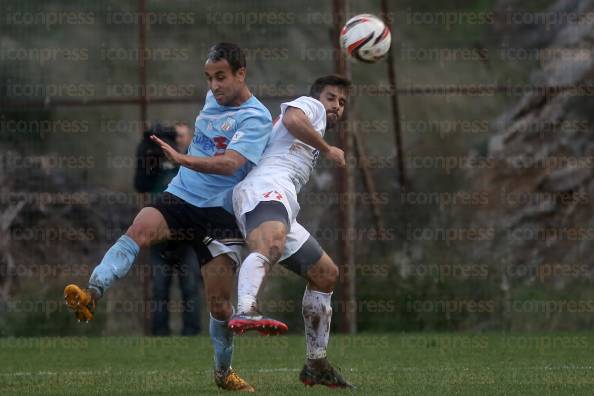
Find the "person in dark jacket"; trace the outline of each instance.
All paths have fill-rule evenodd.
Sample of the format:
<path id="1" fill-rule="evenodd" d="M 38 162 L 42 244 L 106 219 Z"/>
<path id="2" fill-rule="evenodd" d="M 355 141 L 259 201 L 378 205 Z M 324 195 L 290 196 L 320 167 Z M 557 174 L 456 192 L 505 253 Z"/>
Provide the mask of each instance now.
<path id="1" fill-rule="evenodd" d="M 170 240 L 150 247 L 150 259 L 152 271 L 152 290 L 153 300 L 151 304 L 152 312 L 152 335 L 165 336 L 170 334 L 169 321 L 169 311 L 181 311 L 183 325 L 181 335 L 197 335 L 200 331 L 200 286 L 201 282 L 200 271 L 195 252 L 191 245 L 179 240 Z M 174 128 L 163 126 L 159 124 L 144 133 L 143 138 L 137 149 L 137 170 L 135 180 L 135 186 L 138 192 L 154 194 L 164 191 L 170 181 L 178 173 L 178 167 L 169 161 L 157 144 L 150 140 L 150 135 L 155 135 L 168 142 L 180 152 L 186 153 L 193 137 L 193 131 L 186 123 L 177 123 Z M 172 310 L 170 305 L 171 284 L 176 273 L 181 291 L 181 307 Z"/>

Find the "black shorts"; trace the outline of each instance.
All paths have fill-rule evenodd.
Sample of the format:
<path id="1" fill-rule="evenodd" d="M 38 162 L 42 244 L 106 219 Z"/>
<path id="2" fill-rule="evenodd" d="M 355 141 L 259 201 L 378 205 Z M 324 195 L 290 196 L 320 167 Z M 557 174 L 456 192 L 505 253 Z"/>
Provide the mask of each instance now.
<path id="1" fill-rule="evenodd" d="M 214 238 L 222 242 L 244 240 L 236 223 L 235 217 L 221 207 L 197 207 L 170 193 L 165 192 L 160 194 L 155 203 L 147 206 L 157 209 L 162 214 L 166 221 L 171 235 L 170 239 L 177 241 L 187 241 L 194 246 L 200 265 L 203 265 L 212 260 L 212 256 L 206 247 Z"/>

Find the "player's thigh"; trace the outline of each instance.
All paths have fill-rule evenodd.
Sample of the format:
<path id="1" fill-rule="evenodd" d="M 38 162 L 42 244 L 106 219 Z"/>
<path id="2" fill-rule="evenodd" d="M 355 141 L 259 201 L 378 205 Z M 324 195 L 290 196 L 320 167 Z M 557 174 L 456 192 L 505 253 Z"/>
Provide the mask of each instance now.
<path id="1" fill-rule="evenodd" d="M 221 315 L 225 317 L 230 313 L 231 307 L 231 301 L 235 276 L 235 264 L 229 256 L 223 254 L 213 258 L 213 259 L 201 267 L 201 271 L 204 284 L 204 290 L 210 312 L 218 319 Z"/>
<path id="2" fill-rule="evenodd" d="M 170 236 L 169 228 L 165 219 L 161 212 L 153 207 L 144 207 L 135 218 L 132 224 L 125 233 L 134 240 L 140 247 L 146 247 L 158 241 L 167 240 Z"/>
<path id="3" fill-rule="evenodd" d="M 284 202 L 274 201 L 260 201 L 253 210 L 245 214 L 245 225 L 248 245 L 251 251 L 255 251 L 264 255 L 273 263 L 277 262 L 281 257 L 284 250 L 286 236 L 289 229 L 289 210 Z"/>
<path id="4" fill-rule="evenodd" d="M 339 271 L 338 267 L 327 253 L 323 252 L 322 256 L 312 265 L 308 267 L 305 278 L 308 280 L 310 289 L 328 293 L 333 291 L 338 279 Z"/>
<path id="5" fill-rule="evenodd" d="M 265 221 L 255 228 L 249 231 L 247 237 L 247 241 L 250 251 L 254 252 L 258 252 L 264 255 L 273 262 L 275 262 L 279 260 L 285 247 L 285 243 L 287 232 L 287 227 L 283 222 L 274 220 L 270 221 Z"/>

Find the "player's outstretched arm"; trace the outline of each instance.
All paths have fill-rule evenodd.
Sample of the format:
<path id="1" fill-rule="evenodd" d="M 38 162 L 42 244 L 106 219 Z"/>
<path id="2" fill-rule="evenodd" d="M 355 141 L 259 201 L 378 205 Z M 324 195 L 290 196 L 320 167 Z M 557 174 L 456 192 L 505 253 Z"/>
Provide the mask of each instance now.
<path id="1" fill-rule="evenodd" d="M 231 149 L 225 151 L 223 155 L 208 157 L 197 157 L 179 153 L 167 143 L 154 135 L 150 138 L 160 146 L 163 151 L 168 158 L 175 163 L 198 172 L 225 175 L 232 175 L 246 163 L 247 159 L 238 152 Z"/>
<path id="2" fill-rule="evenodd" d="M 339 166 L 344 167 L 345 163 L 344 152 L 337 147 L 329 145 L 323 138 L 314 128 L 311 122 L 305 113 L 301 109 L 294 107 L 290 107 L 285 112 L 282 119 L 283 123 L 289 132 L 298 139 L 320 151 L 327 157 L 333 161 Z"/>

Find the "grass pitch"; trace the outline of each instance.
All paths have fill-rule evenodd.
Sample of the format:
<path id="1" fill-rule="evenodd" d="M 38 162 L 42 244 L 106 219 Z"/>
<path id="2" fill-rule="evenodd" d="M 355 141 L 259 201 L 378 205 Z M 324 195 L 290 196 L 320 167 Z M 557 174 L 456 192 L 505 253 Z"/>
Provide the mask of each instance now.
<path id="1" fill-rule="evenodd" d="M 305 388 L 297 379 L 303 361 L 304 339 L 300 336 L 260 337 L 255 335 L 236 338 L 234 368 L 262 394 L 300 395 L 304 394 L 419 395 L 435 394 L 478 395 L 512 394 L 525 395 L 564 394 L 594 395 L 594 335 L 583 333 L 568 334 L 512 335 L 427 334 L 332 336 L 329 357 L 358 388 L 354 391 L 333 390 L 320 387 Z M 212 351 L 208 337 L 181 338 L 125 337 L 79 337 L 61 338 L 0 338 L 0 395 L 91 395 L 95 394 L 114 395 L 193 395 L 219 393 L 212 379 Z"/>

